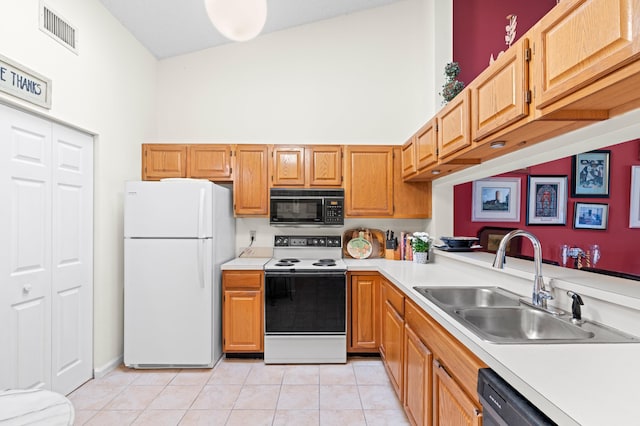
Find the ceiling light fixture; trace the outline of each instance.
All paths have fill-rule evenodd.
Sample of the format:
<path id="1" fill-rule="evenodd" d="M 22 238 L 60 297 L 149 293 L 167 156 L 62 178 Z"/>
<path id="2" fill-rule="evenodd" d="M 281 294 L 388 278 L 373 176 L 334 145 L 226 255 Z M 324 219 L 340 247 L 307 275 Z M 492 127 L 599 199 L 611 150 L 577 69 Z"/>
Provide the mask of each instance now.
<path id="1" fill-rule="evenodd" d="M 204 0 L 206 10 L 210 20 L 219 32 L 225 37 L 234 41 L 247 41 L 256 37 L 262 30 L 266 22 L 267 10 L 267 0 Z"/>
<path id="2" fill-rule="evenodd" d="M 493 141 L 495 142 L 491 142 L 490 147 L 495 149 L 504 147 L 506 144 L 506 142 L 504 141 Z"/>

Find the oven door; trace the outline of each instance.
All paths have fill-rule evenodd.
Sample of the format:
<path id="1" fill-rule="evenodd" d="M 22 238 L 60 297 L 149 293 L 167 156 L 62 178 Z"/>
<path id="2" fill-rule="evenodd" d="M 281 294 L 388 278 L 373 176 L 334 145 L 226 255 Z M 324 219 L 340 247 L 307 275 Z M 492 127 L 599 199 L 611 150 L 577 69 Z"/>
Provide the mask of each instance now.
<path id="1" fill-rule="evenodd" d="M 324 207 L 323 198 L 319 197 L 270 197 L 270 225 L 321 225 L 324 221 Z"/>
<path id="2" fill-rule="evenodd" d="M 311 335 L 315 334 L 332 335 L 346 334 L 346 271 L 298 272 L 267 272 L 265 274 L 265 335 Z"/>

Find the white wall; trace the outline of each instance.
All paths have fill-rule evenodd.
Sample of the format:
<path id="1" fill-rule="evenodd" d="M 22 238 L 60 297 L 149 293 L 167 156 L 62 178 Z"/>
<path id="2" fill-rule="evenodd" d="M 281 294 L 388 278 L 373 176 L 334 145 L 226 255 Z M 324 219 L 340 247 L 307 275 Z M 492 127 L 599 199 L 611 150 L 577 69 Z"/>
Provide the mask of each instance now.
<path id="1" fill-rule="evenodd" d="M 79 56 L 70 52 L 38 29 L 38 0 L 21 0 L 3 4 L 0 32 L 0 53 L 53 80 L 53 106 L 49 111 L 0 94 L 0 101 L 88 131 L 95 135 L 94 366 L 100 372 L 121 357 L 123 340 L 122 193 L 124 181 L 140 178 L 140 142 L 180 142 L 401 144 L 439 109 L 444 65 L 451 56 L 451 0 L 412 0 L 262 36 L 250 42 L 227 45 L 158 62 L 95 0 L 47 0 L 47 5 L 79 29 Z M 237 239 L 245 246 L 247 229 L 258 228 L 258 244 L 271 242 L 265 218 L 245 224 L 239 219 Z M 424 229 L 428 221 L 365 221 L 351 224 L 381 228 Z"/>
<path id="2" fill-rule="evenodd" d="M 158 77 L 158 141 L 260 143 L 401 144 L 434 113 L 434 65 L 432 56 L 435 22 L 433 0 L 405 0 L 394 4 L 269 34 L 262 35 L 250 42 L 230 44 L 160 61 Z"/>
<path id="3" fill-rule="evenodd" d="M 94 314 L 94 367 L 99 369 L 118 359 L 122 353 L 122 302 L 123 284 L 122 253 L 122 195 L 124 180 L 140 178 L 140 141 L 154 137 L 156 60 L 109 14 L 97 0 L 47 0 L 46 4 L 78 29 L 79 41 L 79 55 L 75 55 L 38 29 L 38 0 L 3 1 L 0 29 L 0 54 L 26 66 L 52 80 L 52 107 L 49 111 L 1 94 L 0 102 L 14 104 L 34 113 L 81 128 L 95 135 L 95 149 Z"/>

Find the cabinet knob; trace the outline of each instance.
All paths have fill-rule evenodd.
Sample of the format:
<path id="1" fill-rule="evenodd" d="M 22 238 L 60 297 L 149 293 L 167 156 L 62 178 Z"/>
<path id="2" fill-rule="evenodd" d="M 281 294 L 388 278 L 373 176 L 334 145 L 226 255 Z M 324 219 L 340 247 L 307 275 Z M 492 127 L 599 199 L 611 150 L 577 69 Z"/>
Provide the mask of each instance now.
<path id="1" fill-rule="evenodd" d="M 28 294 L 30 293 L 32 289 L 32 285 L 30 284 L 25 284 L 23 287 L 23 293 Z"/>

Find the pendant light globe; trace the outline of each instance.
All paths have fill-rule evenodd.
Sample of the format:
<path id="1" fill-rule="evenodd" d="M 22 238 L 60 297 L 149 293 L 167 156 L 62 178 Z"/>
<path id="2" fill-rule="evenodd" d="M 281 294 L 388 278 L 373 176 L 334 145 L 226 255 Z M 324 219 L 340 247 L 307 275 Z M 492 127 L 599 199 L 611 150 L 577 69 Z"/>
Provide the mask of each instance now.
<path id="1" fill-rule="evenodd" d="M 234 41 L 246 41 L 255 38 L 262 30 L 266 22 L 267 10 L 267 0 L 204 0 L 207 13 L 212 23 L 223 36 Z"/>

